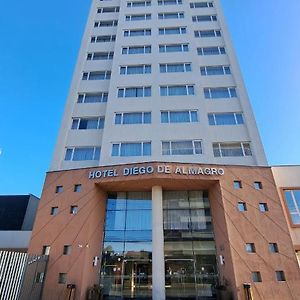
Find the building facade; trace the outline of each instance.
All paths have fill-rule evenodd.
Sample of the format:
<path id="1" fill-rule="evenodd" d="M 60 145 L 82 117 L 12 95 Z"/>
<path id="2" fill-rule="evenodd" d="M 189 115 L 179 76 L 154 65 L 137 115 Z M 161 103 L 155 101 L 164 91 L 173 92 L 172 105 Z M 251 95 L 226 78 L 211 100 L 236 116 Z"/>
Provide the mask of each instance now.
<path id="1" fill-rule="evenodd" d="M 100 286 L 105 299 L 247 299 L 300 299 L 299 285 L 300 273 L 288 225 L 271 169 L 267 164 L 252 111 L 219 1 L 161 0 L 144 1 L 94 0 L 92 4 L 50 170 L 47 175 L 30 245 L 30 252 L 50 255 L 44 286 L 43 299 L 64 299 L 67 293 L 67 284 L 72 285 L 76 299 L 85 299 L 93 285 Z"/>

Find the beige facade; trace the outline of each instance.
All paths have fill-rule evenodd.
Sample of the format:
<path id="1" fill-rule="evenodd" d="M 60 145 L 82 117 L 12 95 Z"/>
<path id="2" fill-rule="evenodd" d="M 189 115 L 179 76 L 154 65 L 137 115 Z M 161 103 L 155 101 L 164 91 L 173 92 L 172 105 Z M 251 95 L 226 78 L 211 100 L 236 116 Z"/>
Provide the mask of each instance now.
<path id="1" fill-rule="evenodd" d="M 300 166 L 293 165 L 295 166 L 280 166 L 272 167 L 272 170 L 278 191 L 287 221 L 289 230 L 296 253 L 298 260 L 300 266 L 300 225 L 298 221 L 298 224 L 294 224 L 286 201 L 285 194 L 286 191 L 295 191 L 300 190 Z"/>
<path id="2" fill-rule="evenodd" d="M 162 191 L 184 191 L 207 190 L 210 203 L 216 249 L 218 276 L 221 284 L 226 284 L 229 290 L 233 292 L 234 299 L 245 299 L 243 283 L 251 283 L 254 299 L 300 299 L 300 274 L 288 226 L 270 167 L 260 167 L 169 163 L 150 163 L 124 165 L 53 172 L 48 172 L 29 249 L 30 253 L 42 253 L 44 245 L 50 246 L 49 261 L 43 295 L 43 299 L 62 299 L 66 288 L 66 284 L 76 284 L 76 299 L 85 299 L 87 288 L 99 283 L 101 262 L 94 266 L 92 262 L 101 257 L 103 238 L 107 193 L 119 191 L 152 191 L 152 202 L 159 203 Z M 152 265 L 152 274 L 158 278 L 164 278 L 164 263 L 163 250 L 153 251 L 152 258 L 157 263 Z M 156 224 L 152 234 L 153 244 L 161 239 L 162 231 L 158 222 L 162 219 L 161 211 L 153 203 L 152 208 L 153 217 L 152 226 Z M 154 282 L 152 299 L 164 299 L 165 285 L 161 282 Z M 262 282 L 252 282 L 252 272 L 260 272 Z M 276 281 L 276 271 L 284 271 L 285 281 Z M 269 243 L 277 243 L 279 253 L 272 253 L 269 249 Z M 59 273 L 65 273 L 67 279 L 65 284 L 58 284 Z M 253 254 L 245 250 L 246 244 L 254 244 L 255 250 Z M 71 252 L 67 255 L 63 255 L 64 245 L 71 245 Z M 70 214 L 70 206 L 78 206 L 77 214 Z M 246 211 L 239 211 L 238 205 L 242 201 L 246 206 Z M 261 203 L 266 203 L 268 210 L 263 212 L 259 209 Z M 58 207 L 57 214 L 50 215 L 52 207 Z M 239 189 L 234 189 L 234 180 L 242 185 Z M 74 185 L 81 185 L 80 192 L 74 192 Z M 254 187 L 254 182 L 259 183 L 260 190 Z M 57 186 L 61 186 L 60 193 L 55 193 Z M 132 175 L 127 175 L 131 169 Z"/>

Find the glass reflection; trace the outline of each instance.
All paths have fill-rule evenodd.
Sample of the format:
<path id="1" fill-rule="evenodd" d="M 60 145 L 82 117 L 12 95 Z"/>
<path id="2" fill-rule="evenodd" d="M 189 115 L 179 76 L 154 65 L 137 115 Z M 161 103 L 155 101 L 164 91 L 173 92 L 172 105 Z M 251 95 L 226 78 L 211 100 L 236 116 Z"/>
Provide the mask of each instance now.
<path id="1" fill-rule="evenodd" d="M 215 299 L 216 295 L 215 289 L 217 281 L 216 253 L 208 195 L 206 191 L 179 192 L 164 192 L 163 200 L 164 214 L 164 238 L 166 281 L 166 291 L 167 297 L 198 299 Z"/>
<path id="2" fill-rule="evenodd" d="M 152 252 L 151 199 L 151 193 L 147 192 L 139 192 L 121 193 L 110 194 L 107 201 L 107 207 L 104 242 L 102 256 L 101 277 L 101 281 L 104 291 L 104 299 L 120 298 L 138 298 L 151 297 L 152 275 Z"/>

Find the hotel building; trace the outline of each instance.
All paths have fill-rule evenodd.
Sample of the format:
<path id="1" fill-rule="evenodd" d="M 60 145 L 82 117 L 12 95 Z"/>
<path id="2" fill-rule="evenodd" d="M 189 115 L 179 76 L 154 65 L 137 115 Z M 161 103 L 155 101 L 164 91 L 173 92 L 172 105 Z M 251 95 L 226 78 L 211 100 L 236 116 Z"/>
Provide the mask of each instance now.
<path id="1" fill-rule="evenodd" d="M 94 285 L 100 286 L 105 299 L 232 299 L 300 299 L 300 274 L 288 224 L 271 168 L 267 164 L 253 114 L 219 1 L 181 0 L 93 0 L 69 94 L 51 166 L 46 178 L 29 249 L 31 253 L 50 254 L 44 284 L 43 299 L 64 299 L 70 285 L 75 299 L 86 299 L 87 292 Z"/>

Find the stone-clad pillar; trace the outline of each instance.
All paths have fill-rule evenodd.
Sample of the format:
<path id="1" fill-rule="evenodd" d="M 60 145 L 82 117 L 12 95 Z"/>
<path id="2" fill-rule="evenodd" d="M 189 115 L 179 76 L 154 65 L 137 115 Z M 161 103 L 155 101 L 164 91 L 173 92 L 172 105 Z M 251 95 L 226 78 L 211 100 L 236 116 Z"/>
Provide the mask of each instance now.
<path id="1" fill-rule="evenodd" d="M 163 219 L 162 186 L 153 186 L 152 189 L 152 300 L 165 300 L 165 273 L 164 250 L 164 242 L 163 223 Z"/>

